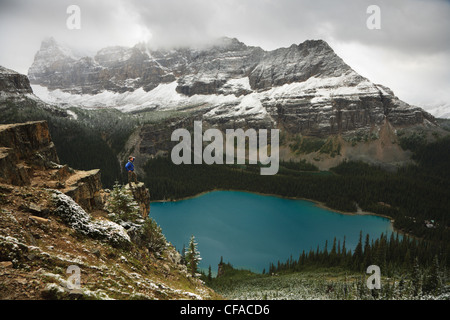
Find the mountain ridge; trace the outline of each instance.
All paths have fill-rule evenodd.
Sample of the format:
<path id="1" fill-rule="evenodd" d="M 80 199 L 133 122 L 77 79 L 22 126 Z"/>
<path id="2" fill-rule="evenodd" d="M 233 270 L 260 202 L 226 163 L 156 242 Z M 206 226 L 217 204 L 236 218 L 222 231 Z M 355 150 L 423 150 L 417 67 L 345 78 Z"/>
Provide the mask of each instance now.
<path id="1" fill-rule="evenodd" d="M 236 122 L 244 121 L 258 127 L 263 125 L 273 127 L 282 126 L 291 133 L 324 136 L 380 125 L 386 116 L 395 125 L 413 125 L 427 123 L 436 123 L 434 117 L 420 108 L 412 106 L 398 99 L 390 89 L 373 83 L 357 73 L 341 59 L 324 40 L 307 40 L 300 44 L 269 51 L 256 47 L 248 46 L 236 39 L 222 38 L 207 48 L 198 49 L 186 48 L 167 51 L 151 51 L 143 43 L 130 48 L 116 46 L 102 49 L 93 57 L 85 57 L 74 61 L 69 54 L 61 56 L 62 51 L 54 40 L 44 41 L 28 73 L 34 89 L 45 102 L 92 108 L 114 107 L 124 112 L 141 112 L 147 110 L 183 110 L 202 109 L 202 118 L 212 123 L 232 125 Z M 47 59 L 45 54 L 56 50 L 59 54 Z"/>

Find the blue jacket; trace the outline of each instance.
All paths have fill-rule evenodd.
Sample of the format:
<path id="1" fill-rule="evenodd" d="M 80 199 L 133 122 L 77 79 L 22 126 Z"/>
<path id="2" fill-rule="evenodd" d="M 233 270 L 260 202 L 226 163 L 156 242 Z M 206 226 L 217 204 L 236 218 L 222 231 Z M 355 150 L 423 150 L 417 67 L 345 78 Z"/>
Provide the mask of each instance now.
<path id="1" fill-rule="evenodd" d="M 134 166 L 133 162 L 129 161 L 128 162 L 125 166 L 125 167 L 128 173 L 129 170 L 130 171 L 134 171 Z"/>

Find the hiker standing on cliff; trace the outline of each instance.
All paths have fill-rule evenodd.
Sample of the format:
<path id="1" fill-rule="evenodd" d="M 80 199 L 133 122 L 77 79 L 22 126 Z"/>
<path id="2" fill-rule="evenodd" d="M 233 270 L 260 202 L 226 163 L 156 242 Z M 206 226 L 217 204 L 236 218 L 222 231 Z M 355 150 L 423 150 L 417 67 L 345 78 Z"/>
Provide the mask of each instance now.
<path id="1" fill-rule="evenodd" d="M 126 169 L 128 173 L 128 181 L 131 189 L 132 186 L 131 183 L 133 179 L 136 184 L 137 184 L 137 176 L 135 172 L 134 171 L 134 163 L 133 163 L 135 159 L 133 156 L 130 156 L 126 165 L 125 166 Z"/>

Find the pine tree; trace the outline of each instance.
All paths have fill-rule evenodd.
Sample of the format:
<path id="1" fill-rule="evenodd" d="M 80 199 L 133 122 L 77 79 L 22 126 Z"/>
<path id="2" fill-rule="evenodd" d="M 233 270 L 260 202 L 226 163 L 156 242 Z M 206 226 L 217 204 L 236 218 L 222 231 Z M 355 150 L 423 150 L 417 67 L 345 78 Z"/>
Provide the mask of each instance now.
<path id="1" fill-rule="evenodd" d="M 342 248 L 342 258 L 341 262 L 345 267 L 348 263 L 347 258 L 346 239 L 346 236 L 344 236 Z"/>
<path id="2" fill-rule="evenodd" d="M 421 292 L 422 288 L 422 278 L 419 263 L 418 259 L 416 256 L 414 263 L 411 279 L 412 284 L 413 288 L 413 294 L 414 296 L 418 296 Z"/>
<path id="3" fill-rule="evenodd" d="M 353 255 L 353 267 L 355 270 L 359 270 L 362 269 L 362 254 L 363 256 L 362 247 L 362 231 L 360 231 L 360 234 L 358 243 L 356 247 L 355 248 Z"/>
<path id="4" fill-rule="evenodd" d="M 185 265 L 186 265 L 186 248 L 184 243 L 183 246 L 181 253 L 181 263 Z"/>
<path id="5" fill-rule="evenodd" d="M 375 263 L 382 269 L 380 270 L 385 270 L 386 264 L 386 251 L 387 247 L 386 240 L 385 236 L 382 234 L 380 238 L 379 243 L 377 250 L 375 254 Z"/>
<path id="6" fill-rule="evenodd" d="M 157 225 L 156 221 L 149 217 L 145 221 L 142 227 L 141 239 L 146 247 L 152 252 L 162 253 L 162 252 L 166 246 L 167 241 L 162 231 L 161 227 Z"/>
<path id="7" fill-rule="evenodd" d="M 442 278 L 440 274 L 440 270 L 439 263 L 437 255 L 435 255 L 430 271 L 428 273 L 426 278 L 424 282 L 423 291 L 427 293 L 430 293 L 436 295 L 440 294 L 441 289 L 442 285 Z"/>
<path id="8" fill-rule="evenodd" d="M 363 264 L 365 268 L 366 268 L 372 264 L 371 257 L 371 251 L 369 235 L 368 233 L 366 236 L 364 248 L 364 260 Z"/>
<path id="9" fill-rule="evenodd" d="M 197 273 L 198 265 L 202 258 L 200 257 L 200 253 L 197 248 L 197 244 L 195 240 L 195 238 L 192 234 L 186 253 L 186 261 L 188 270 L 193 277 Z"/>
<path id="10" fill-rule="evenodd" d="M 209 265 L 207 279 L 210 283 L 212 280 L 212 276 L 211 265 Z"/>
<path id="11" fill-rule="evenodd" d="M 408 248 L 405 255 L 404 254 L 403 265 L 403 269 L 408 270 L 411 268 L 411 256 L 410 249 Z"/>
<path id="12" fill-rule="evenodd" d="M 336 237 L 334 237 L 332 249 L 330 255 L 329 261 L 332 267 L 336 265 L 337 256 L 336 241 Z"/>
<path id="13" fill-rule="evenodd" d="M 128 192 L 124 186 L 120 186 L 117 180 L 111 192 L 109 200 L 105 208 L 110 212 L 110 217 L 115 221 L 121 220 L 126 221 L 134 221 L 140 218 L 139 211 L 139 206 L 135 200 L 134 201 L 133 195 Z"/>

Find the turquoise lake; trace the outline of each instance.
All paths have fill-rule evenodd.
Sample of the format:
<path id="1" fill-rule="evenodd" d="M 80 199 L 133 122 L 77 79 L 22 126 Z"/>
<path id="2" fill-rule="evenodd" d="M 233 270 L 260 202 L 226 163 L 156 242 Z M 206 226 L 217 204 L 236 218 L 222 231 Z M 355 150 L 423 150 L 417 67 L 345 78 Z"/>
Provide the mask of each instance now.
<path id="1" fill-rule="evenodd" d="M 314 202 L 288 199 L 245 192 L 231 191 L 213 191 L 194 198 L 173 202 L 157 202 L 151 203 L 150 215 L 161 227 L 167 239 L 181 252 L 183 245 L 188 246 L 191 234 L 195 235 L 202 260 L 199 266 L 202 270 L 207 270 L 210 264 L 214 275 L 221 257 L 226 262 L 230 262 L 235 268 L 245 268 L 257 272 L 267 271 L 271 262 L 286 261 L 291 255 L 297 260 L 303 249 L 307 253 L 311 248 L 316 251 L 318 244 L 322 249 L 328 239 L 328 250 L 331 250 L 334 237 L 342 243 L 345 235 L 347 249 L 354 249 L 358 242 L 360 230 L 363 232 L 363 242 L 367 233 L 373 238 L 377 238 L 383 233 L 393 233 L 393 228 L 389 219 L 372 215 L 344 215 L 317 206 Z"/>

